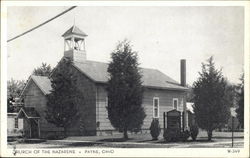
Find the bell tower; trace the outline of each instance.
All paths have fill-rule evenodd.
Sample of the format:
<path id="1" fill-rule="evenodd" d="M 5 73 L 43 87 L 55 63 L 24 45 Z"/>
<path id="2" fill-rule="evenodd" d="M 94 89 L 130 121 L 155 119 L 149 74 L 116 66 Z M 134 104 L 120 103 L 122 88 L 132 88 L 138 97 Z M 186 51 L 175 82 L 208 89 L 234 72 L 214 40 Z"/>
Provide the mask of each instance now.
<path id="1" fill-rule="evenodd" d="M 73 61 L 80 62 L 84 62 L 86 59 L 85 40 L 85 39 L 87 36 L 87 34 L 86 34 L 77 27 L 74 25 L 61 36 L 64 38 L 64 57 L 70 58 Z"/>

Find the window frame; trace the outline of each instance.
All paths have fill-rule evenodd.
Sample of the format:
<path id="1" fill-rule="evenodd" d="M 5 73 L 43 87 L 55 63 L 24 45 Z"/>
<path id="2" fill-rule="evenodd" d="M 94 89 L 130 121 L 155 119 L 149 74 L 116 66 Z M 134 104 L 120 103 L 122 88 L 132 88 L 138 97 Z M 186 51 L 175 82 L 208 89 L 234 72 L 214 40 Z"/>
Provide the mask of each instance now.
<path id="1" fill-rule="evenodd" d="M 14 124 L 15 128 L 18 128 L 19 124 L 18 126 L 18 118 L 14 118 Z"/>
<path id="2" fill-rule="evenodd" d="M 159 118 L 160 116 L 160 104 L 159 97 L 153 97 L 153 118 Z M 159 101 L 158 102 L 157 109 L 157 116 L 155 116 L 155 100 Z"/>
<path id="3" fill-rule="evenodd" d="M 174 105 L 175 101 L 177 101 L 177 104 L 176 110 L 180 109 L 179 108 L 179 104 L 178 103 L 179 103 L 178 98 L 173 98 L 173 109 L 175 109 L 175 105 L 174 107 L 175 103 Z"/>

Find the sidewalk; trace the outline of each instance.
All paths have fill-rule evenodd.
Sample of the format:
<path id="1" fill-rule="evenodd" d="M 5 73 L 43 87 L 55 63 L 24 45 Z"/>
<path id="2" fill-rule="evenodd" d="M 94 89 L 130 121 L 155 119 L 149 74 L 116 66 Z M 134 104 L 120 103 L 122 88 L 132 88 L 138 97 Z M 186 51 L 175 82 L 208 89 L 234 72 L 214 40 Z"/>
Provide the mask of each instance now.
<path id="1" fill-rule="evenodd" d="M 116 142 L 120 142 L 124 141 L 123 138 L 123 134 L 121 133 L 118 134 L 102 136 L 80 136 L 68 137 L 62 140 L 72 140 L 85 141 L 89 141 L 94 142 L 92 141 L 98 142 L 96 141 Z M 125 141 L 128 142 L 140 142 L 151 141 L 152 139 L 150 133 L 144 133 L 142 134 L 129 134 L 129 140 Z M 232 133 L 230 132 L 213 132 L 213 138 L 211 139 L 220 139 L 221 141 L 230 139 L 231 140 Z M 204 131 L 200 131 L 197 137 L 197 140 L 207 141 L 207 133 Z M 242 139 L 244 135 L 244 133 L 242 132 L 236 132 L 235 131 L 234 136 L 235 139 L 240 138 Z M 160 134 L 158 138 L 159 140 L 163 140 L 163 133 L 160 133 Z M 191 137 L 189 137 L 189 140 L 191 140 Z"/>
<path id="2" fill-rule="evenodd" d="M 8 143 L 9 148 L 15 145 L 19 148 L 30 148 L 28 147 L 35 148 L 91 148 L 89 147 L 96 148 L 231 148 L 231 137 L 230 133 L 213 133 L 213 137 L 212 141 L 207 141 L 206 133 L 202 132 L 201 131 L 196 141 L 194 141 L 190 138 L 185 142 L 166 142 L 162 136 L 162 132 L 158 140 L 152 140 L 151 135 L 149 134 L 129 134 L 129 140 L 124 140 L 122 134 L 118 134 L 105 136 L 82 136 L 68 137 L 64 139 L 60 140 L 47 140 L 46 142 L 34 144 L 24 143 Z M 234 143 L 234 147 L 243 147 L 244 144 L 243 133 L 235 133 Z"/>
<path id="3" fill-rule="evenodd" d="M 211 141 L 207 141 L 207 137 L 204 136 L 204 133 L 200 133 L 200 137 L 197 138 L 197 141 L 192 141 L 191 137 L 189 140 L 185 142 L 166 142 L 162 136 L 159 137 L 159 140 L 155 140 L 153 141 L 150 135 L 151 134 L 130 134 L 129 137 L 130 139 L 126 140 L 126 141 L 122 139 L 122 134 L 120 134 L 109 136 L 102 136 L 80 137 L 69 137 L 65 139 L 61 140 L 50 140 L 46 141 L 50 144 L 50 143 L 55 144 L 63 144 L 66 146 L 75 147 L 73 146 L 84 147 L 90 146 L 101 147 L 120 147 L 135 148 L 133 147 L 140 148 L 152 147 L 159 148 L 167 148 L 171 147 L 182 148 L 186 148 L 195 147 L 193 148 L 202 147 L 206 147 L 210 148 L 217 147 L 231 147 L 231 138 L 229 134 L 217 133 L 215 131 L 213 140 Z M 242 133 L 237 133 L 234 141 L 235 147 L 243 147 L 243 143 L 244 141 Z"/>

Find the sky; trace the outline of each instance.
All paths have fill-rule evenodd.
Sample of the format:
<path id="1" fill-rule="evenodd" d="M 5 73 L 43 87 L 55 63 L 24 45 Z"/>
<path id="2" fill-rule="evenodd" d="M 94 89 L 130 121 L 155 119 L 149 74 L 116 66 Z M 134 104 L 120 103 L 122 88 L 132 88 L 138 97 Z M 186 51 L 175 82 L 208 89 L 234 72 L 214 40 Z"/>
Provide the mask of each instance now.
<path id="1" fill-rule="evenodd" d="M 78 7 L 45 25 L 19 38 L 8 43 L 7 48 L 8 57 L 7 62 L 7 76 L 8 80 L 12 78 L 18 80 L 27 80 L 34 68 L 41 66 L 42 62 L 49 64 L 54 67 L 63 56 L 64 48 L 64 42 L 61 35 L 73 25 L 75 20 L 75 25 L 88 35 L 86 39 L 86 45 L 87 59 L 97 61 L 106 62 L 110 62 L 110 54 L 115 48 L 118 42 L 126 38 L 132 42 L 133 50 L 138 52 L 140 67 L 158 69 L 180 83 L 180 59 L 186 59 L 187 69 L 187 84 L 192 85 L 197 79 L 201 70 L 201 63 L 206 61 L 210 56 L 214 56 L 215 65 L 218 69 L 222 68 L 223 75 L 232 83 L 240 83 L 239 79 L 243 71 L 244 59 L 244 8 L 240 7 L 218 6 L 220 7 L 211 6 L 195 7 L 187 6 L 130 6 L 126 7 L 120 6 L 84 6 Z M 17 7 L 7 7 L 7 38 L 9 39 L 37 25 L 67 9 L 70 6 L 60 7 Z"/>

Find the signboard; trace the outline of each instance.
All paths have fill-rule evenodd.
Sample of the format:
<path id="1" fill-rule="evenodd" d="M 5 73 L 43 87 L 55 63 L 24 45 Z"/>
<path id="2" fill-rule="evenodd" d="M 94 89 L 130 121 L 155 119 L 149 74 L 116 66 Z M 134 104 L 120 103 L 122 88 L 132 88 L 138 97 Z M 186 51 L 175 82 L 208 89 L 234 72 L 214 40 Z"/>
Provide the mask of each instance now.
<path id="1" fill-rule="evenodd" d="M 180 130 L 181 128 L 181 112 L 180 112 L 176 110 L 172 110 L 172 111 L 167 112 L 167 128 L 170 129 L 175 129 Z"/>
<path id="2" fill-rule="evenodd" d="M 177 117 L 181 115 L 181 112 L 176 110 L 170 110 L 172 111 L 167 112 L 167 117 L 170 116 L 176 116 Z"/>

